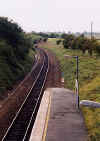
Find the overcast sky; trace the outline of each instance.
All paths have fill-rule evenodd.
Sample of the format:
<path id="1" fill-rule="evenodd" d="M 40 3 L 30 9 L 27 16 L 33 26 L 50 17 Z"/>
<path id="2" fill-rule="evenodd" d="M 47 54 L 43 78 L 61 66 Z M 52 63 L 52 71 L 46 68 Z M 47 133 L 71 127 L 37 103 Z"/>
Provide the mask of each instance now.
<path id="1" fill-rule="evenodd" d="M 98 32 L 100 32 L 100 1 L 98 0 L 1 0 L 0 5 L 0 16 L 4 16 L 14 20 L 16 22 L 26 31 L 41 31 L 45 32 L 50 31 L 50 32 L 54 31 L 55 32 L 61 31 L 69 32 L 67 31 L 76 32 L 90 31 L 90 23 L 93 22 L 93 31 Z"/>

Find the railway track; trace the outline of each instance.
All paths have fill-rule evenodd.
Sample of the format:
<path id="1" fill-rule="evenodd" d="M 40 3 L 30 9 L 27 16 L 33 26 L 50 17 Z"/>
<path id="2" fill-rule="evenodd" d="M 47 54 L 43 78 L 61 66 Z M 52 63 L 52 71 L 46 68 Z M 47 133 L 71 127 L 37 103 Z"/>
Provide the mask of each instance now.
<path id="1" fill-rule="evenodd" d="M 12 121 L 16 115 L 16 114 L 24 101 L 32 86 L 36 79 L 38 74 L 40 71 L 41 67 L 43 64 L 43 58 L 44 58 L 41 52 L 37 51 L 37 57 L 35 57 L 34 66 L 33 66 L 31 71 L 25 78 L 12 93 L 10 93 L 3 103 L 1 108 L 0 109 L 0 141 L 1 141 L 10 125 L 11 125 Z"/>
<path id="2" fill-rule="evenodd" d="M 32 128 L 37 114 L 41 99 L 43 94 L 44 88 L 45 83 L 47 75 L 49 68 L 49 60 L 47 54 L 43 51 L 39 49 L 39 53 L 40 51 L 43 55 L 43 63 L 41 67 L 41 65 L 32 73 L 32 77 L 36 77 L 35 80 L 35 81 L 32 87 L 25 100 L 21 106 L 21 107 L 17 113 L 11 124 L 6 133 L 2 139 L 2 141 L 28 141 L 29 139 Z M 37 75 L 38 73 L 38 77 Z"/>

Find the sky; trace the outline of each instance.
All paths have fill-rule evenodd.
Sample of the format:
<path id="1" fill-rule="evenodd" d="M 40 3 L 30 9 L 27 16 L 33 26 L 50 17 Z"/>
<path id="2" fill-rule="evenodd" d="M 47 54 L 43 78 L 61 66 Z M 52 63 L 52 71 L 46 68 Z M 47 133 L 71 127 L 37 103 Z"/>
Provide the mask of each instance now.
<path id="1" fill-rule="evenodd" d="M 29 32 L 33 31 L 40 32 L 69 32 L 67 31 L 76 32 L 83 32 L 85 31 L 90 32 L 90 26 L 92 21 L 93 23 L 93 31 L 96 32 L 100 32 L 100 1 L 98 0 L 1 0 L 0 5 L 0 16 L 7 17 L 18 23 L 24 30 L 24 31 Z"/>

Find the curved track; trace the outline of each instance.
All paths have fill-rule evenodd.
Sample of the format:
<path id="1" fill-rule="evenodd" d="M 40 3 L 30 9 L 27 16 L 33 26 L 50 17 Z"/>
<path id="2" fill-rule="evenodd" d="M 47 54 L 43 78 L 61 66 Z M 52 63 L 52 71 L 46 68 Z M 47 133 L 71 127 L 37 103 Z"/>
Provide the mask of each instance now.
<path id="1" fill-rule="evenodd" d="M 33 125 L 35 120 L 36 116 L 40 103 L 41 99 L 43 94 L 44 86 L 46 79 L 49 67 L 49 62 L 47 54 L 43 51 L 39 49 L 38 49 L 43 55 L 44 60 L 42 66 L 38 67 L 38 69 L 35 69 L 34 73 L 31 75 L 36 78 L 34 83 L 31 89 L 26 98 L 21 107 L 17 113 L 12 123 L 6 133 L 2 140 L 3 141 L 28 141 L 29 139 L 32 128 Z M 38 75 L 38 76 L 36 75 L 37 73 Z"/>

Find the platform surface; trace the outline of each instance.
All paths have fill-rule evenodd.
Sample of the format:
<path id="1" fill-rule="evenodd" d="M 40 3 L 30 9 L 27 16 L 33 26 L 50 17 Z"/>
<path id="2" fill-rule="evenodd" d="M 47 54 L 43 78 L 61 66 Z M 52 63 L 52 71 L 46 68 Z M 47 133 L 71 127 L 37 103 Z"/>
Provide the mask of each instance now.
<path id="1" fill-rule="evenodd" d="M 50 113 L 46 134 L 45 141 L 87 141 L 87 133 L 84 122 L 83 117 L 81 113 L 76 107 L 76 99 L 75 94 L 71 91 L 67 89 L 61 88 L 53 88 L 51 89 L 50 90 L 51 96 Z"/>

